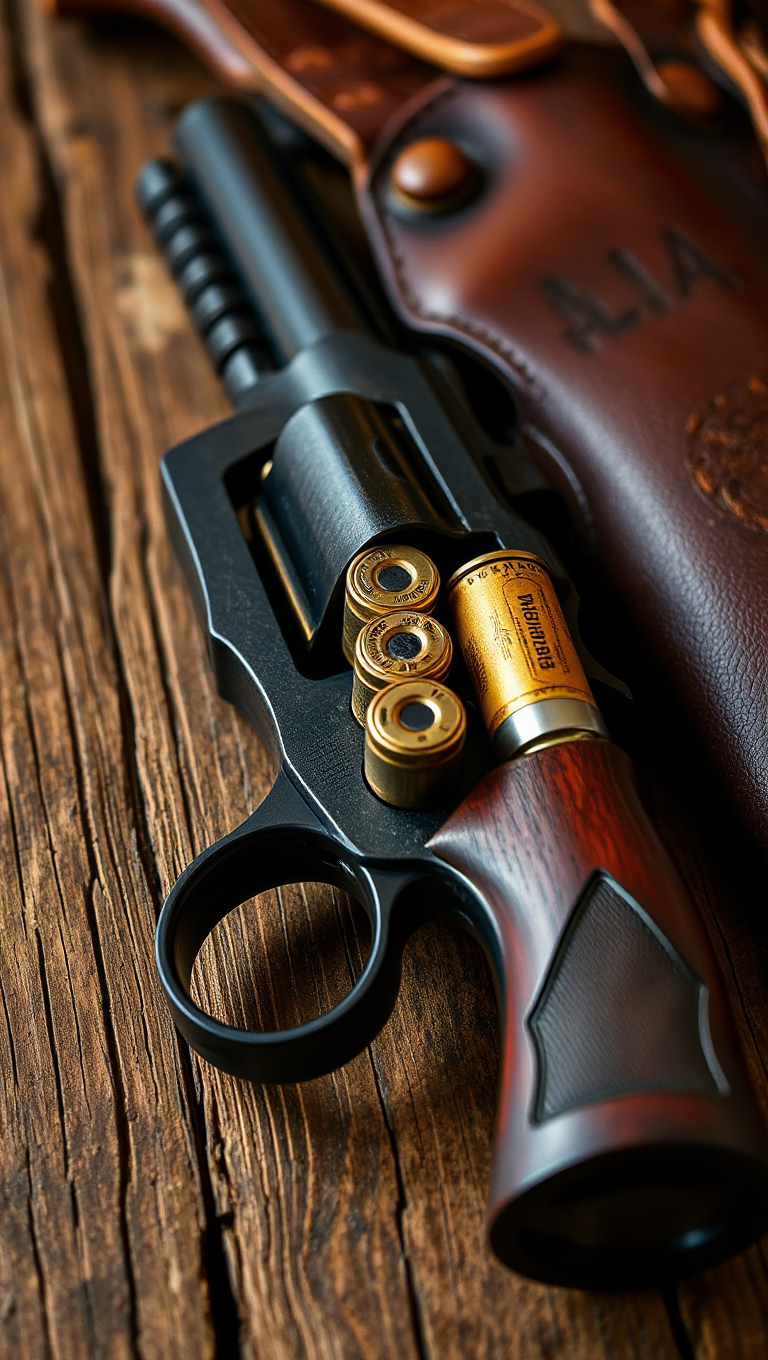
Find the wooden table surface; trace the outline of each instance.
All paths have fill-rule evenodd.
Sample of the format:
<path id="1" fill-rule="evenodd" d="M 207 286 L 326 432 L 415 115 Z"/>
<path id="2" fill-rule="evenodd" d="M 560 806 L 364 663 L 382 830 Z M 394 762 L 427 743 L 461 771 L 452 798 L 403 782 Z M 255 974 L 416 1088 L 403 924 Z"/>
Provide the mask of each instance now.
<path id="1" fill-rule="evenodd" d="M 545 1288 L 511 1275 L 491 1259 L 482 1240 L 497 1066 L 497 1019 L 487 967 L 475 946 L 458 932 L 425 930 L 411 942 L 397 1011 L 373 1046 L 340 1072 L 300 1087 L 250 1088 L 193 1059 L 173 1030 L 155 979 L 151 940 L 160 901 L 188 859 L 254 809 L 274 775 L 253 733 L 214 692 L 200 633 L 163 528 L 157 462 L 164 448 L 227 414 L 228 407 L 133 203 L 132 180 L 147 156 L 167 153 L 173 121 L 188 101 L 216 89 L 210 77 L 171 40 L 140 24 L 49 23 L 36 8 L 8 2 L 0 22 L 0 831 L 2 839 L 0 1073 L 0 1354 L 10 1357 L 180 1357 L 444 1359 L 509 1356 L 521 1360 L 742 1360 L 768 1356 L 768 1275 L 762 1246 L 667 1294 L 600 1295 Z M 760 1099 L 768 1107 L 768 937 L 764 872 L 674 719 L 642 692 L 633 731 L 646 799 L 703 912 L 722 963 Z M 263 1022 L 289 1023 L 343 994 L 362 945 L 346 904 L 299 888 L 272 895 L 259 912 L 236 916 L 206 949 L 208 1002 L 222 1014 L 240 1014 L 255 970 L 271 982 L 258 993 Z"/>

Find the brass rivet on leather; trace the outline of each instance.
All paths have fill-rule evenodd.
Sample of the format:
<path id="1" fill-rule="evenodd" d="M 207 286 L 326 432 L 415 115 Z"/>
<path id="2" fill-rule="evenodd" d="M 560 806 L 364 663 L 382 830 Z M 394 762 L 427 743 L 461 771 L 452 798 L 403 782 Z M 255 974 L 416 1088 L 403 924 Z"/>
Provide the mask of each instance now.
<path id="1" fill-rule="evenodd" d="M 421 210 L 437 210 L 461 201 L 468 193 L 476 179 L 473 166 L 461 148 L 448 139 L 430 137 L 415 141 L 401 151 L 394 162 L 391 173 L 391 184 L 397 198 L 409 206 Z"/>
<path id="2" fill-rule="evenodd" d="M 715 118 L 722 110 L 723 103 L 722 95 L 716 84 L 699 68 L 688 63 L 670 60 L 659 64 L 657 68 L 658 74 L 670 93 L 670 104 L 683 113 L 688 113 L 696 118 L 709 119 Z"/>
<path id="3" fill-rule="evenodd" d="M 466 716 L 462 702 L 452 691 L 431 680 L 411 680 L 389 686 L 375 695 L 368 709 L 366 723 L 365 777 L 373 792 L 386 803 L 399 808 L 415 810 L 440 802 L 454 790 L 459 779 L 462 754 L 466 733 Z"/>
<path id="4" fill-rule="evenodd" d="M 430 615 L 436 604 L 440 587 L 440 578 L 436 567 L 427 555 L 407 545 L 383 544 L 358 554 L 347 570 L 342 643 L 344 655 L 350 664 L 354 666 L 354 650 L 358 633 L 368 621 L 400 609 L 406 609 Z"/>
<path id="5" fill-rule="evenodd" d="M 351 708 L 357 721 L 364 727 L 368 706 L 377 692 L 388 685 L 410 679 L 432 679 L 440 682 L 447 676 L 452 660 L 452 643 L 449 635 L 440 623 L 429 615 L 414 611 L 400 610 L 368 622 L 361 630 L 356 640 Z"/>

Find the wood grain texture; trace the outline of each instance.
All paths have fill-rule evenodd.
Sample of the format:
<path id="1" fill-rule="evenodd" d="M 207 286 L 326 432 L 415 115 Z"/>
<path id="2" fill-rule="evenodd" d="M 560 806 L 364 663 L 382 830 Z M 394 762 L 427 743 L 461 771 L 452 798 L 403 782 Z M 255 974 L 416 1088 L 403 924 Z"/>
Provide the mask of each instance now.
<path id="1" fill-rule="evenodd" d="M 298 1088 L 249 1088 L 189 1059 L 177 1042 L 158 994 L 150 948 L 160 898 L 191 855 L 245 817 L 274 775 L 252 733 L 214 693 L 197 625 L 165 537 L 156 465 L 163 448 L 225 414 L 227 407 L 132 203 L 132 179 L 146 157 L 167 152 L 173 118 L 188 100 L 213 90 L 210 79 L 170 41 L 138 25 L 49 24 L 30 3 L 2 26 L 0 239 L 0 707 L 2 851 L 2 1224 L 0 1228 L 0 1354 L 5 1356 L 278 1357 L 514 1357 L 520 1360 L 675 1360 L 693 1342 L 699 1356 L 756 1355 L 768 1336 L 768 1304 L 757 1250 L 681 1293 L 682 1311 L 655 1295 L 597 1296 L 538 1287 L 508 1274 L 490 1258 L 482 1242 L 498 1059 L 496 1013 L 487 968 L 474 944 L 453 932 L 423 931 L 408 948 L 401 1001 L 375 1046 L 338 1073 Z M 315 1006 L 330 1004 L 359 966 L 364 942 L 345 903 L 296 890 L 238 914 L 210 945 L 203 987 L 210 1004 L 233 1014 L 253 1001 L 273 1005 L 264 984 L 265 948 L 287 921 L 289 947 L 270 956 L 267 978 L 284 1019 L 306 987 Z M 741 1014 L 754 1017 L 765 998 L 764 971 L 746 958 Z M 733 1299 L 748 1317 L 753 1349 L 734 1350 Z M 325 951 L 314 949 L 322 910 Z"/>
<path id="2" fill-rule="evenodd" d="M 148 952 L 155 909 L 142 866 L 118 671 L 101 585 L 92 521 L 49 299 L 50 263 L 35 236 L 46 228 L 33 136 L 9 101 L 6 67 L 3 154 L 2 280 L 0 330 L 3 358 L 2 504 L 3 508 L 2 673 L 2 735 L 6 805 L 3 946 L 6 1030 L 5 1079 L 15 1078 L 16 1098 L 6 1106 L 15 1136 L 2 1161 L 16 1230 L 3 1293 L 8 1320 L 0 1341 L 9 1354 L 132 1355 L 137 1347 L 180 1356 L 189 1331 L 200 1337 L 200 1354 L 211 1355 L 213 1343 L 202 1246 L 203 1211 L 189 1106 L 176 1044 L 165 1028 Z M 41 1347 L 23 1342 L 37 1332 Z"/>
<path id="3" fill-rule="evenodd" d="M 636 717 L 629 735 L 639 751 L 653 744 L 658 754 L 653 764 L 646 762 L 640 767 L 642 800 L 661 830 L 667 848 L 687 884 L 707 926 L 737 1024 L 750 1077 L 764 1117 L 768 1119 L 768 921 L 764 912 L 765 870 L 737 817 L 721 802 L 714 777 L 692 747 L 680 747 L 684 734 L 675 714 L 661 710 L 651 717 L 645 704 L 646 686 L 640 685 Z M 681 1320 L 697 1360 L 713 1360 L 724 1355 L 738 1360 L 757 1360 L 768 1349 L 768 1244 L 765 1239 L 732 1261 L 680 1285 L 678 1293 Z"/>
<path id="4" fill-rule="evenodd" d="M 664 1277 L 666 1243 L 681 1233 L 680 1220 L 662 1229 L 657 1208 L 645 1261 L 624 1249 L 605 1220 L 598 1238 L 598 1214 L 591 1223 L 592 1233 L 606 1245 L 562 1269 L 557 1236 L 570 1236 L 561 1218 L 555 1231 L 547 1225 L 547 1209 L 525 1207 L 532 1186 L 549 1193 L 548 1208 L 563 1198 L 548 1189 L 559 1173 L 574 1176 L 574 1161 L 593 1168 L 599 1158 L 652 1147 L 660 1187 L 670 1182 L 660 1149 L 676 1144 L 687 1147 L 687 1164 L 706 1146 L 709 1158 L 690 1225 L 732 1223 L 744 1244 L 766 1225 L 766 1136 L 733 1034 L 716 965 L 702 923 L 639 802 L 631 761 L 617 745 L 603 741 L 565 743 L 499 766 L 481 781 L 427 845 L 476 887 L 491 911 L 499 944 L 505 1016 L 501 1091 L 491 1186 L 490 1229 L 496 1251 L 512 1265 L 555 1281 L 581 1270 L 581 1281 L 608 1286 L 629 1279 L 639 1284 L 650 1263 L 650 1279 Z M 674 1008 L 665 1012 L 666 988 L 645 955 L 646 933 L 621 936 L 626 918 L 603 915 L 585 967 L 579 965 L 578 1002 L 569 1001 L 544 1038 L 545 1058 L 537 1058 L 531 1031 L 541 1052 L 540 999 L 549 988 L 548 1005 L 553 1001 L 552 968 L 561 980 L 598 898 L 607 891 L 621 912 L 631 911 L 597 875 L 605 875 L 643 909 L 707 991 L 708 1024 L 712 1046 L 725 1077 L 725 1095 L 708 1070 L 704 1084 L 693 1054 L 703 1057 L 697 1019 L 693 1049 L 680 1050 L 684 1021 L 679 1005 L 682 974 L 676 973 Z M 758 1225 L 744 1223 L 744 1181 L 731 1184 L 728 1201 L 706 1209 L 714 1168 L 725 1170 L 734 1154 L 747 1158 Z M 587 886 L 587 902 L 564 956 L 561 941 Z M 529 1115 L 552 1087 L 560 1092 L 545 1116 L 535 1120 Z M 547 1249 L 524 1245 L 530 1228 L 545 1237 Z M 580 1025 L 591 1025 L 596 1014 L 603 1030 L 587 1039 Z M 643 1179 L 643 1198 L 654 1195 L 652 1177 Z M 624 1165 L 625 1185 L 632 1186 L 635 1172 Z M 653 1015 L 644 1010 L 649 992 L 655 997 Z M 695 991 L 688 1002 L 693 1013 L 699 999 Z"/>

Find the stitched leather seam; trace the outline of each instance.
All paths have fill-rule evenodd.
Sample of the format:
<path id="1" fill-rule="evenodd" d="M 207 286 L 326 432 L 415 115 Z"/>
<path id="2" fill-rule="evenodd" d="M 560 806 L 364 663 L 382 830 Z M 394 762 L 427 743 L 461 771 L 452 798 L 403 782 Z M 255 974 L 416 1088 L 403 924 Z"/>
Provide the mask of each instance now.
<path id="1" fill-rule="evenodd" d="M 425 323 L 441 323 L 463 333 L 469 338 L 473 337 L 481 342 L 507 364 L 524 384 L 531 395 L 541 397 L 544 392 L 530 367 L 501 334 L 485 324 L 459 313 L 445 313 L 427 310 L 421 305 L 408 280 L 405 260 L 393 236 L 385 207 L 376 193 L 379 222 L 385 238 L 399 289 L 410 310 Z M 457 97 L 459 91 L 453 87 L 445 91 L 416 115 L 406 129 L 402 129 L 392 146 L 393 151 L 415 132 L 426 119 L 430 118 Z"/>
<path id="2" fill-rule="evenodd" d="M 483 323 L 457 313 L 429 311 L 420 304 L 407 279 L 404 260 L 390 232 L 386 217 L 379 217 L 388 246 L 399 288 L 410 310 L 426 323 L 435 322 L 449 325 L 470 337 L 474 337 L 481 341 L 511 368 L 524 383 L 531 394 L 540 397 L 544 394 L 541 386 L 528 365 L 502 336 Z"/>

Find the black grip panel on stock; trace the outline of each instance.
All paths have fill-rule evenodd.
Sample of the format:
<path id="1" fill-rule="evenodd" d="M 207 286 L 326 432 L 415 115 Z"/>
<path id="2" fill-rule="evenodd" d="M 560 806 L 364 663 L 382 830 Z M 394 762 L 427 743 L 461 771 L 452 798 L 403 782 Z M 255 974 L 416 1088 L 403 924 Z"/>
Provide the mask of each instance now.
<path id="1" fill-rule="evenodd" d="M 717 1068 L 707 1027 L 707 989 L 658 928 L 618 886 L 602 875 L 590 885 L 561 943 L 549 977 L 529 1022 L 536 1044 L 540 1071 L 534 1118 L 540 1121 L 593 1102 L 652 1090 L 716 1097 L 725 1084 Z"/>

